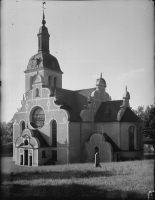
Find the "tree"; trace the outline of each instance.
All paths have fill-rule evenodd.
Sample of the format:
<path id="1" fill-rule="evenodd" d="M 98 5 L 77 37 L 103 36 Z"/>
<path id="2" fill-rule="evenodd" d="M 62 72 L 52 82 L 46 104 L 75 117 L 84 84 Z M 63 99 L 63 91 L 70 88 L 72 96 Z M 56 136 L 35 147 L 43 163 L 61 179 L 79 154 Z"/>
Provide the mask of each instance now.
<path id="1" fill-rule="evenodd" d="M 143 120 L 143 121 L 148 120 L 149 114 L 150 111 L 152 106 L 146 106 L 146 108 L 143 107 L 145 106 L 138 106 L 137 110 L 134 110 L 133 108 L 134 113 Z"/>
<path id="2" fill-rule="evenodd" d="M 148 119 L 145 120 L 143 124 L 143 132 L 145 137 L 148 137 L 153 140 L 153 145 L 155 150 L 155 106 L 151 106 L 151 110 L 150 108 L 148 115 Z"/>
<path id="3" fill-rule="evenodd" d="M 1 143 L 1 151 L 2 155 L 5 154 L 5 155 L 8 154 L 12 153 L 13 145 L 13 120 L 11 120 L 11 121 L 7 123 L 5 122 L 0 122 L 1 130 L 1 135 L 0 139 Z"/>
<path id="4" fill-rule="evenodd" d="M 146 108 L 143 107 L 145 106 L 140 106 L 136 109 L 138 110 L 133 110 L 137 116 L 138 116 L 142 119 L 143 123 L 143 133 L 144 137 L 148 137 L 153 140 L 153 143 L 155 143 L 155 106 L 151 105 L 152 106 L 146 106 Z"/>

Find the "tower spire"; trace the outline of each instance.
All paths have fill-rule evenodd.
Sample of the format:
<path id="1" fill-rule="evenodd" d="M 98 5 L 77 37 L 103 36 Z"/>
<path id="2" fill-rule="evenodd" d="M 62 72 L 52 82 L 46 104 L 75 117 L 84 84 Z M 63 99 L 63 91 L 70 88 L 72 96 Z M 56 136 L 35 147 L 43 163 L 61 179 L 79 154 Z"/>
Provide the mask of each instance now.
<path id="1" fill-rule="evenodd" d="M 102 73 L 101 71 L 100 77 L 102 80 Z"/>
<path id="2" fill-rule="evenodd" d="M 49 39 L 50 35 L 49 35 L 47 27 L 44 25 L 46 24 L 44 10 L 44 8 L 45 10 L 44 5 L 46 2 L 43 2 L 43 8 L 42 6 L 43 10 L 43 14 L 42 25 L 39 30 L 38 37 L 38 52 L 47 53 L 49 53 Z"/>
<path id="3" fill-rule="evenodd" d="M 42 22 L 43 26 L 46 24 L 44 11 L 43 9 L 43 18 Z"/>

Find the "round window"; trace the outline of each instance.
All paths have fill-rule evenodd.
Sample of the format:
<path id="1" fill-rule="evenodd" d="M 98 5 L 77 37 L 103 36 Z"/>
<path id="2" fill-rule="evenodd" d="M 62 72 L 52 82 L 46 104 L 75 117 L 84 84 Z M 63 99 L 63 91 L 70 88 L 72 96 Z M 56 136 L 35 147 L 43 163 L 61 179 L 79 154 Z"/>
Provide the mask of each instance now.
<path id="1" fill-rule="evenodd" d="M 39 107 L 35 109 L 32 114 L 32 118 L 31 125 L 35 128 L 42 128 L 44 124 L 45 120 L 45 114 L 42 108 Z"/>

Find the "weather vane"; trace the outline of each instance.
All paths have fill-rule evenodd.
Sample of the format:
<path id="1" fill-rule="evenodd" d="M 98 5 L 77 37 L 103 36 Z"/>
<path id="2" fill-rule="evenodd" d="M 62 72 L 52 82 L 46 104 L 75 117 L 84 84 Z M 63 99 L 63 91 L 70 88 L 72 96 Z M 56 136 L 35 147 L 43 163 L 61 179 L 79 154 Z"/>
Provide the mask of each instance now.
<path id="1" fill-rule="evenodd" d="M 43 10 L 47 8 L 44 8 L 44 6 L 46 3 L 47 2 L 43 2 L 43 7 L 42 5 Z"/>

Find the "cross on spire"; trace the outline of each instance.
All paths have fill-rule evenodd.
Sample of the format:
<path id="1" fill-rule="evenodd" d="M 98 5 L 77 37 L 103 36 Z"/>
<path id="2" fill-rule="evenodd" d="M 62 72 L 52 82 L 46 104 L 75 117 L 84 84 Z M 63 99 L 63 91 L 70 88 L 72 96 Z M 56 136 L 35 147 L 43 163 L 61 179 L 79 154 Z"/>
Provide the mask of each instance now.
<path id="1" fill-rule="evenodd" d="M 43 11 L 43 18 L 42 22 L 43 26 L 46 24 L 44 12 L 45 7 L 44 9 L 44 4 L 46 4 L 46 2 L 43 2 L 43 7 L 42 5 Z"/>

